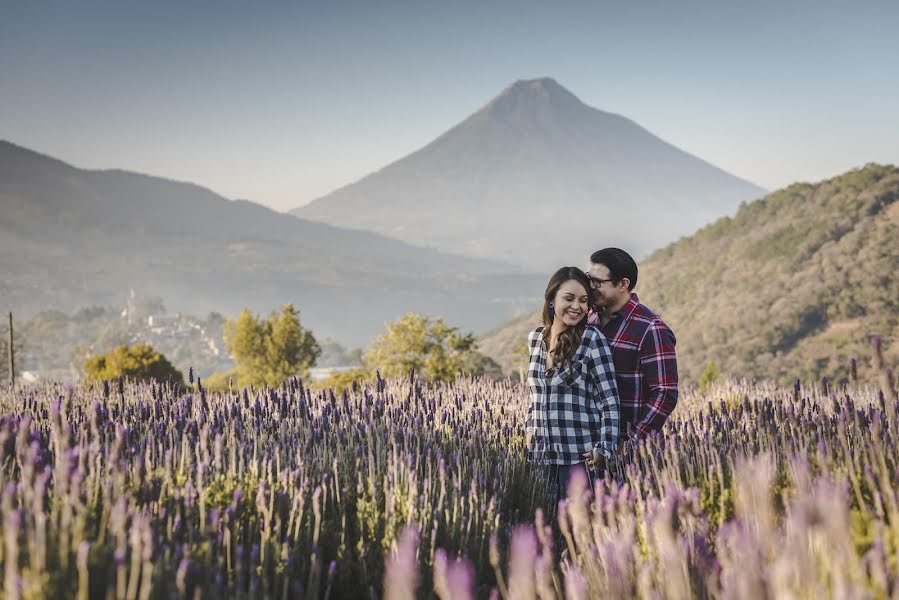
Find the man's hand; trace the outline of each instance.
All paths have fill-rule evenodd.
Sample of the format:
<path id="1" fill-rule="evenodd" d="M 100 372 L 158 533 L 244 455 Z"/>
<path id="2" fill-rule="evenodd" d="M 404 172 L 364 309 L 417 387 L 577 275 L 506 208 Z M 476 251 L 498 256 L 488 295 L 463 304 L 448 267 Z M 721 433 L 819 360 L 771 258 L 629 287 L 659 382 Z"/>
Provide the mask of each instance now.
<path id="1" fill-rule="evenodd" d="M 531 448 L 531 444 L 533 437 L 533 432 L 527 430 L 526 434 L 526 438 L 525 442 L 526 444 L 526 448 L 529 449 Z"/>

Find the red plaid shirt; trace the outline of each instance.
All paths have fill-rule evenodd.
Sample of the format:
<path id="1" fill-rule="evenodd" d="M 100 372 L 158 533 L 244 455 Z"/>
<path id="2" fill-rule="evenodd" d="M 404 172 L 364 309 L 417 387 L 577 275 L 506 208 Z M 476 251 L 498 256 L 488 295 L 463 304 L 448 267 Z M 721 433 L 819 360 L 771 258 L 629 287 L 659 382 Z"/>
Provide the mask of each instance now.
<path id="1" fill-rule="evenodd" d="M 611 345 L 620 400 L 620 412 L 621 434 L 625 435 L 630 423 L 640 438 L 660 429 L 676 406 L 678 395 L 678 379 L 675 349 L 676 339 L 670 328 L 654 313 L 640 302 L 636 294 L 632 293 L 628 303 L 613 315 L 611 319 L 601 330 Z M 599 325 L 599 315 L 591 312 L 588 322 Z"/>

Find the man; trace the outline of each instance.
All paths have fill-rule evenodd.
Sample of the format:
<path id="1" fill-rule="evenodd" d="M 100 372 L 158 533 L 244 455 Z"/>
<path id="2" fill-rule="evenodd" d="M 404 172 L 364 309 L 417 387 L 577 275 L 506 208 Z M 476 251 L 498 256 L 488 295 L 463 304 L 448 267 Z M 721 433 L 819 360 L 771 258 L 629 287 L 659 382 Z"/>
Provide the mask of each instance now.
<path id="1" fill-rule="evenodd" d="M 636 286 L 638 269 L 636 263 L 629 254 L 619 248 L 606 248 L 592 253 L 589 274 L 594 311 L 590 314 L 588 322 L 599 326 L 611 345 L 620 400 L 621 438 L 645 437 L 660 430 L 676 405 L 678 396 L 678 381 L 674 334 L 661 318 L 640 302 L 633 290 Z"/>

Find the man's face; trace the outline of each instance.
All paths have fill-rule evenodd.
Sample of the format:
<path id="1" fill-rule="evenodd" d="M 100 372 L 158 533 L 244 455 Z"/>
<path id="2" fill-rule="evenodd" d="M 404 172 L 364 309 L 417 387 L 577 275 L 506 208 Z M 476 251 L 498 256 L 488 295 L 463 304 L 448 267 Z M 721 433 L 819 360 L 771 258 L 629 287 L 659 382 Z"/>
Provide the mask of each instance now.
<path id="1" fill-rule="evenodd" d="M 592 263 L 588 274 L 590 279 L 591 287 L 591 301 L 598 308 L 609 308 L 615 306 L 630 293 L 627 288 L 629 283 L 626 279 L 618 282 L 611 281 L 610 273 L 607 266 L 599 263 Z"/>

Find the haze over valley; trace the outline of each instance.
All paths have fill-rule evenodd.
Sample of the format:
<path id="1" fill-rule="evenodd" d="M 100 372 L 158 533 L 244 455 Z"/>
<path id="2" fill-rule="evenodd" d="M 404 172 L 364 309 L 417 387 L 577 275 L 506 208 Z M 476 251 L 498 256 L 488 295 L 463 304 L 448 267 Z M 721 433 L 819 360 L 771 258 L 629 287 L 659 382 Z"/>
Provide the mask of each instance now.
<path id="1" fill-rule="evenodd" d="M 293 217 L 244 200 L 228 200 L 200 186 L 121 171 L 86 171 L 7 142 L 0 142 L 0 266 L 4 275 L 0 304 L 25 318 L 46 307 L 70 311 L 89 304 L 123 304 L 132 288 L 141 296 L 161 296 L 169 310 L 204 315 L 213 310 L 231 316 L 245 307 L 264 313 L 290 301 L 300 309 L 304 324 L 323 337 L 334 337 L 349 345 L 363 345 L 390 320 L 410 311 L 438 314 L 475 331 L 485 330 L 531 306 L 538 297 L 542 278 L 503 263 L 460 257 L 413 246 L 372 233 L 348 230 Z"/>

